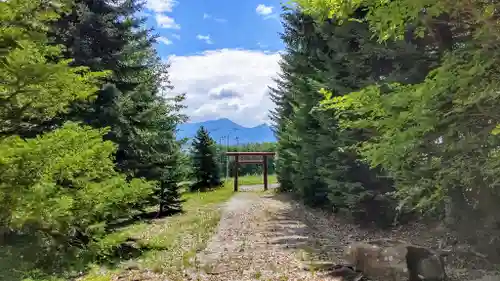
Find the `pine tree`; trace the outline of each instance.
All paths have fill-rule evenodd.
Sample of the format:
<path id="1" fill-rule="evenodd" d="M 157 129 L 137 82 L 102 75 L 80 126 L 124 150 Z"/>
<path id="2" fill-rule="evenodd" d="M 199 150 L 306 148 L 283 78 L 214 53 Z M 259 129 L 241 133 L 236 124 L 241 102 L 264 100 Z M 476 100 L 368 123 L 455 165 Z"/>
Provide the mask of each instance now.
<path id="1" fill-rule="evenodd" d="M 203 190 L 210 188 L 221 186 L 222 184 L 220 177 L 219 168 L 216 160 L 215 141 L 210 136 L 207 130 L 202 125 L 199 129 L 192 143 L 192 151 L 191 151 L 193 170 L 193 175 L 196 181 L 192 186 L 192 190 Z"/>

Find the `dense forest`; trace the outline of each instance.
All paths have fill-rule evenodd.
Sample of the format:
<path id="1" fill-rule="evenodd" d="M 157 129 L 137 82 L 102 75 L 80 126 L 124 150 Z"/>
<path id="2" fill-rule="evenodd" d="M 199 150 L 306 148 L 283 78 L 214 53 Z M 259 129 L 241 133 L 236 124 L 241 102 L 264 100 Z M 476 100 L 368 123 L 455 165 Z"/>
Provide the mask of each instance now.
<path id="1" fill-rule="evenodd" d="M 285 8 L 283 16 L 284 30 L 282 38 L 287 47 L 281 63 L 282 72 L 271 92 L 277 108 L 272 114 L 278 137 L 277 174 L 283 190 L 293 191 L 310 204 L 340 211 L 362 221 L 371 221 L 387 226 L 417 218 L 443 219 L 463 237 L 491 256 L 499 256 L 494 238 L 500 231 L 498 176 L 499 172 L 498 99 L 498 3 L 494 1 L 377 1 L 297 0 L 298 6 Z"/>

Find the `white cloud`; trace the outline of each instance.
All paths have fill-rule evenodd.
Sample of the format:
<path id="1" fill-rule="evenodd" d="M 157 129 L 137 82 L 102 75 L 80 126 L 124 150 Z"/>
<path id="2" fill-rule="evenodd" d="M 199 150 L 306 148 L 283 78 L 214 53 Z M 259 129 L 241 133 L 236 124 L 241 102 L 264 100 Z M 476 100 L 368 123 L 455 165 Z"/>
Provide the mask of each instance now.
<path id="1" fill-rule="evenodd" d="M 173 42 L 167 38 L 165 37 L 158 37 L 157 40 L 162 43 L 166 45 L 171 45 Z"/>
<path id="2" fill-rule="evenodd" d="M 224 23 L 228 21 L 227 20 L 222 18 L 215 17 L 209 14 L 205 13 L 203 15 L 203 19 L 206 19 L 204 20 L 210 19 L 220 23 Z"/>
<path id="3" fill-rule="evenodd" d="M 253 126 L 269 121 L 269 111 L 274 108 L 274 104 L 270 99 L 268 93 L 268 86 L 275 86 L 273 79 L 280 70 L 278 63 L 280 57 L 279 53 L 233 49 L 220 49 L 189 56 L 172 56 L 168 59 L 171 64 L 170 75 L 175 93 L 186 93 L 186 99 L 185 103 L 188 107 L 186 111 L 192 122 L 202 121 L 225 117 L 245 126 Z"/>
<path id="4" fill-rule="evenodd" d="M 205 41 L 208 44 L 213 44 L 213 42 L 210 37 L 210 35 L 201 35 L 199 34 L 195 37 L 199 40 Z"/>
<path id="5" fill-rule="evenodd" d="M 165 12 L 172 12 L 173 8 L 177 3 L 177 1 L 173 0 L 147 0 L 145 6 L 146 8 L 158 13 Z"/>
<path id="6" fill-rule="evenodd" d="M 256 9 L 256 11 L 259 15 L 266 16 L 272 14 L 273 10 L 273 7 L 271 6 L 267 6 L 264 4 L 259 4 Z"/>
<path id="7" fill-rule="evenodd" d="M 179 34 L 172 34 L 171 37 L 176 38 L 174 39 L 180 40 L 180 38 L 181 38 Z"/>
<path id="8" fill-rule="evenodd" d="M 156 20 L 159 27 L 167 29 L 180 29 L 180 25 L 176 23 L 174 19 L 166 15 L 160 14 L 156 14 Z"/>

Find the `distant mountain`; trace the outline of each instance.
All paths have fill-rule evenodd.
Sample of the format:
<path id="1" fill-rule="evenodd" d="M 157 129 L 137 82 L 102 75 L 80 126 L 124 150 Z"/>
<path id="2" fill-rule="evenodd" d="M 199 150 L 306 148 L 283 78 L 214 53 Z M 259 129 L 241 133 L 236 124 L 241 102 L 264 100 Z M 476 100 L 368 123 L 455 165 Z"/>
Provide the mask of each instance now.
<path id="1" fill-rule="evenodd" d="M 218 143 L 223 142 L 223 144 L 227 144 L 227 138 L 229 135 L 229 144 L 231 145 L 253 143 L 272 142 L 276 142 L 276 139 L 270 126 L 266 124 L 262 124 L 258 126 L 250 128 L 244 127 L 224 117 L 223 119 L 211 120 L 203 122 L 182 124 L 178 126 L 178 131 L 177 135 L 178 139 L 184 138 L 186 137 L 190 139 L 194 137 L 198 129 L 203 125 L 209 132 L 211 137 Z"/>

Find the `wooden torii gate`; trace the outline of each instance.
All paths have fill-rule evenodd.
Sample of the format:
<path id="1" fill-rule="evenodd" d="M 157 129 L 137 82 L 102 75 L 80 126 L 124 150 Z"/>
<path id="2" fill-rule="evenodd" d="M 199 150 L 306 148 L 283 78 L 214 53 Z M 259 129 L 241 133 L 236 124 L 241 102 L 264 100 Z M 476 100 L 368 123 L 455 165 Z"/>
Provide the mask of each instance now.
<path id="1" fill-rule="evenodd" d="M 226 152 L 226 156 L 233 156 L 235 164 L 234 181 L 234 191 L 237 192 L 238 190 L 238 171 L 240 164 L 263 164 L 263 168 L 264 190 L 268 190 L 268 165 L 267 160 L 270 155 L 274 158 L 275 152 Z M 240 156 L 260 156 L 261 159 L 240 159 Z"/>

